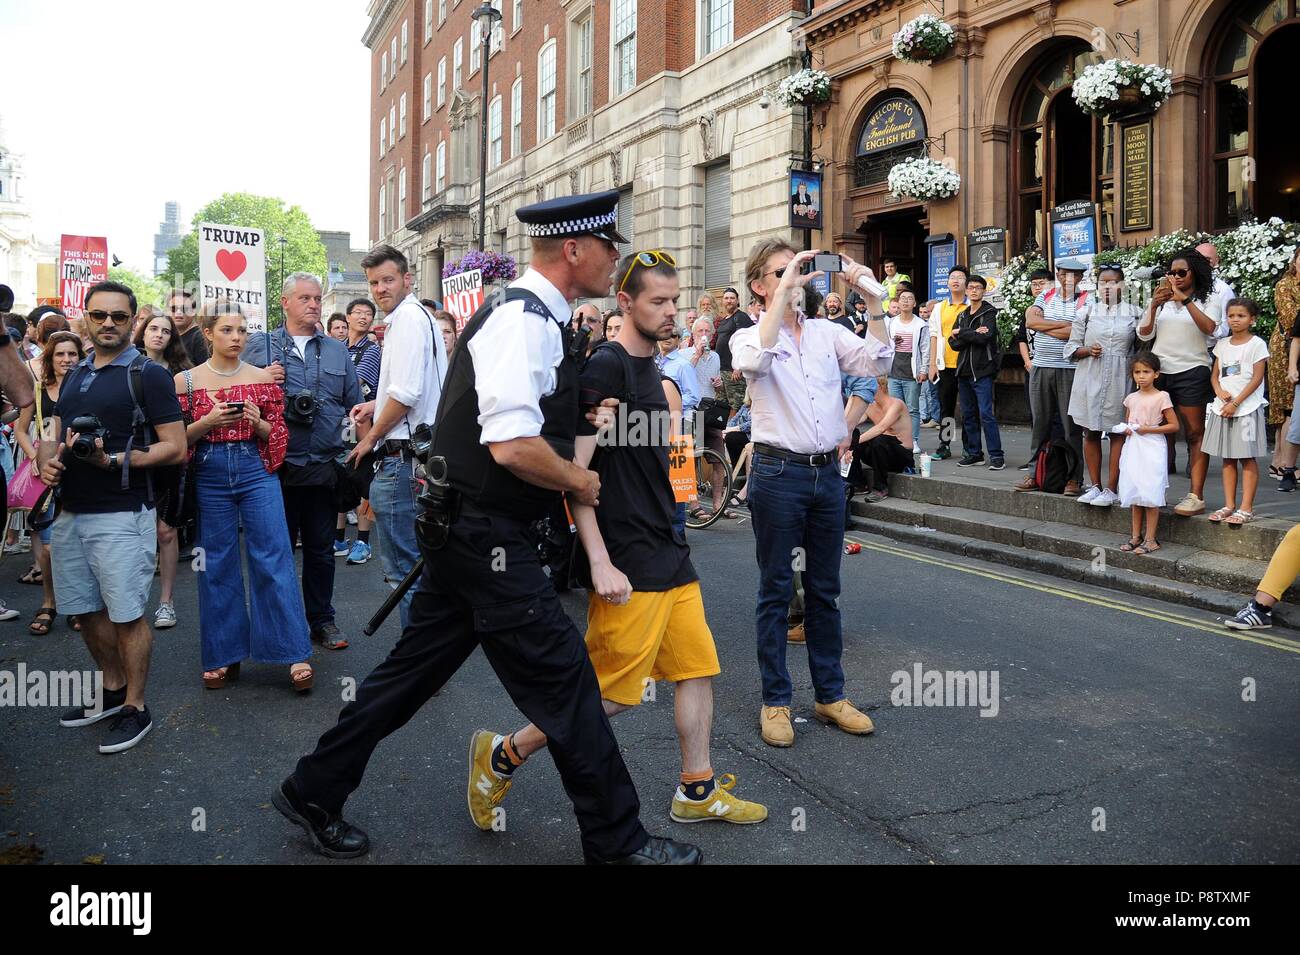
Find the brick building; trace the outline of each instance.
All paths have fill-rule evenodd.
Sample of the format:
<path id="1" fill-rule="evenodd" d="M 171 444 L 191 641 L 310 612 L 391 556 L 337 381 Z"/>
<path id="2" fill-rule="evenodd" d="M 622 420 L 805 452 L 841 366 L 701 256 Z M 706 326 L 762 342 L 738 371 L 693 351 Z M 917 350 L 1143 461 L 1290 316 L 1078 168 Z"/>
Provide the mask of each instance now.
<path id="1" fill-rule="evenodd" d="M 493 0 L 503 15 L 491 40 L 488 104 L 484 110 L 478 27 L 471 18 L 475 0 L 369 0 L 370 25 L 362 40 L 372 52 L 370 240 L 391 242 L 406 252 L 424 292 L 433 290 L 438 261 L 456 259 L 476 243 L 481 122 L 486 112 L 489 135 L 485 245 L 526 263 L 529 251 L 513 210 L 541 199 L 602 189 L 621 189 L 620 228 L 637 248 L 664 247 L 674 252 L 683 271 L 683 303 L 697 292 L 741 283 L 745 256 L 756 237 L 788 230 L 787 169 L 802 150 L 802 111 L 783 109 L 770 100 L 776 83 L 800 66 L 792 29 L 806 13 L 807 0 Z"/>
<path id="2" fill-rule="evenodd" d="M 1250 216 L 1300 219 L 1300 137 L 1289 115 L 1290 58 L 1300 51 L 1300 25 L 1296 0 L 820 0 L 795 32 L 834 81 L 831 102 L 814 110 L 814 151 L 826 164 L 821 242 L 861 251 L 870 261 L 889 253 L 917 272 L 926 271 L 925 237 L 948 233 L 960 239 L 978 227 L 1004 227 L 1013 253 L 1030 244 L 1047 245 L 1048 210 L 1065 202 L 1093 202 L 1102 245 L 1135 243 L 1182 228 L 1213 230 L 1232 228 Z M 1096 119 L 1081 111 L 1070 96 L 1073 80 L 1088 63 L 1113 56 L 1172 69 L 1173 97 L 1156 111 Z M 886 179 L 891 164 L 919 153 L 952 163 L 963 179 L 957 196 L 928 203 L 890 197 Z M 938 10 L 957 33 L 954 51 L 932 64 L 905 63 L 892 56 L 891 37 L 909 19 Z M 966 258 L 966 242 L 960 241 L 956 255 Z"/>

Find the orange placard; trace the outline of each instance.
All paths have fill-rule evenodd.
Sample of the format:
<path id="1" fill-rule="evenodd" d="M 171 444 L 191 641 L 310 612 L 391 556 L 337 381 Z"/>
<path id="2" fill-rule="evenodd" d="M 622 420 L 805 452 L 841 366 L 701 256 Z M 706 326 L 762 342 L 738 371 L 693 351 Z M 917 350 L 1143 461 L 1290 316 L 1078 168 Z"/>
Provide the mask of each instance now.
<path id="1" fill-rule="evenodd" d="M 693 436 L 688 433 L 674 439 L 669 448 L 670 480 L 673 488 L 675 501 L 679 503 L 689 503 L 697 500 L 697 484 L 693 443 Z"/>

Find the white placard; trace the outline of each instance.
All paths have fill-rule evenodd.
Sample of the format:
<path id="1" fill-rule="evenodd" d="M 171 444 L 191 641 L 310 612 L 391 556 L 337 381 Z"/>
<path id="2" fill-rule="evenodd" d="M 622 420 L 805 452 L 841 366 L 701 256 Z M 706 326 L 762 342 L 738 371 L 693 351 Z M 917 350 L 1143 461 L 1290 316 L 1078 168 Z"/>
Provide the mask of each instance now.
<path id="1" fill-rule="evenodd" d="M 265 234 L 260 229 L 211 223 L 200 223 L 198 244 L 201 306 L 223 299 L 239 304 L 246 318 L 249 333 L 267 330 L 267 316 L 265 273 Z"/>

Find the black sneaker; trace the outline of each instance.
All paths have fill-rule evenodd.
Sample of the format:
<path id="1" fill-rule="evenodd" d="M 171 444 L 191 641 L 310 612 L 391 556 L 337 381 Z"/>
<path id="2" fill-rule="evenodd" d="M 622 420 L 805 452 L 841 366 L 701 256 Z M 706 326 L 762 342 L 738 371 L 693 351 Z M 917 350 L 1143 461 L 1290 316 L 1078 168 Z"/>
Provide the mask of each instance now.
<path id="1" fill-rule="evenodd" d="M 993 458 L 989 465 L 989 470 L 994 471 L 999 471 L 1004 469 L 1006 465 L 1004 458 L 998 457 L 1000 458 Z"/>
<path id="2" fill-rule="evenodd" d="M 316 804 L 308 802 L 301 797 L 291 775 L 272 794 L 271 801 L 275 808 L 291 821 L 305 830 L 315 851 L 329 858 L 353 858 L 365 854 L 369 848 L 369 839 L 364 831 L 343 819 L 340 813 L 331 813 Z"/>
<path id="3" fill-rule="evenodd" d="M 124 751 L 132 748 L 149 733 L 153 726 L 147 705 L 143 710 L 137 710 L 134 706 L 124 705 L 114 718 L 99 746 L 99 753 L 110 754 Z"/>
<path id="4" fill-rule="evenodd" d="M 1016 469 L 1019 471 L 1029 471 L 1034 465 L 1034 461 L 1030 460 Z"/>
<path id="5" fill-rule="evenodd" d="M 1295 490 L 1297 485 L 1296 468 L 1283 468 L 1283 475 L 1278 484 L 1277 490 L 1283 492 L 1291 492 Z"/>
<path id="6" fill-rule="evenodd" d="M 102 720 L 115 716 L 124 707 L 126 696 L 126 686 L 116 690 L 104 690 L 102 703 L 103 709 L 96 713 L 92 708 L 76 707 L 63 711 L 58 725 L 65 727 L 78 727 L 91 725 Z"/>
<path id="7" fill-rule="evenodd" d="M 319 625 L 311 631 L 312 640 L 321 643 L 324 648 L 332 650 L 339 650 L 347 648 L 349 644 L 333 621 L 330 621 Z"/>
<path id="8" fill-rule="evenodd" d="M 952 457 L 952 453 L 948 446 L 942 445 L 930 456 L 935 460 L 945 460 Z"/>
<path id="9" fill-rule="evenodd" d="M 982 453 L 977 455 L 968 453 L 959 460 L 957 466 L 960 467 L 971 467 L 985 462 L 985 457 Z"/>
<path id="10" fill-rule="evenodd" d="M 1237 612 L 1235 616 L 1223 622 L 1226 627 L 1237 630 L 1244 630 L 1267 629 L 1272 627 L 1272 610 L 1262 606 L 1252 599 L 1247 605 Z"/>

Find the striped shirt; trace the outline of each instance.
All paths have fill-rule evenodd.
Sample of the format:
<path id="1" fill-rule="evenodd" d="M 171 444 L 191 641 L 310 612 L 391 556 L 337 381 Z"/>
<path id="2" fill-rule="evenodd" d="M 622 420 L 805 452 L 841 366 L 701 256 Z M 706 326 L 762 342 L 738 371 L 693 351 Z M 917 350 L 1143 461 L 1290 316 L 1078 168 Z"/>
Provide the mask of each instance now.
<path id="1" fill-rule="evenodd" d="M 1032 304 L 1042 309 L 1045 320 L 1072 323 L 1086 311 L 1088 293 L 1080 293 L 1072 299 L 1066 298 L 1059 287 L 1043 291 Z M 1072 369 L 1077 366 L 1065 355 L 1066 341 L 1040 331 L 1033 338 L 1033 363 L 1035 367 Z"/>

